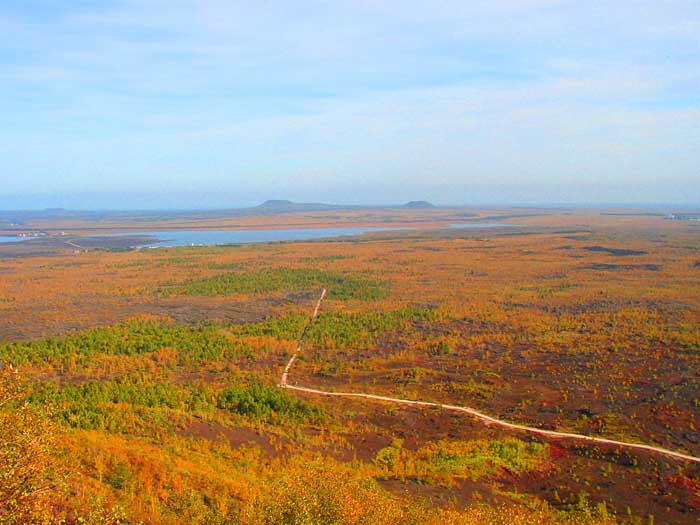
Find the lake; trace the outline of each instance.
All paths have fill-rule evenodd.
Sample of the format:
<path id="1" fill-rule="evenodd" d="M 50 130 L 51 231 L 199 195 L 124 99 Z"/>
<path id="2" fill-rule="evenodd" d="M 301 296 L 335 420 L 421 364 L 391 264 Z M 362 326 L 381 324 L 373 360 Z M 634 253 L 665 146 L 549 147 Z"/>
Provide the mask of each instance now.
<path id="1" fill-rule="evenodd" d="M 35 237 L 30 237 L 8 236 L 4 236 L 0 235 L 0 243 L 9 243 L 26 241 L 32 239 L 37 238 Z"/>
<path id="2" fill-rule="evenodd" d="M 135 239 L 132 246 L 145 248 L 191 246 L 203 246 L 260 243 L 284 241 L 299 241 L 350 236 L 373 232 L 405 230 L 413 230 L 417 228 L 385 227 L 327 227 L 325 228 L 265 229 L 245 230 L 192 230 L 170 231 L 147 231 L 84 236 L 87 238 L 99 239 L 112 238 L 128 239 L 133 236 L 142 238 Z M 466 228 L 480 228 L 511 227 L 516 225 L 501 223 L 461 223 L 459 224 L 450 224 L 449 228 L 461 229 Z M 0 236 L 0 244 L 4 243 L 19 242 L 37 238 L 30 237 Z M 73 240 L 80 242 L 80 238 Z"/>
<path id="3" fill-rule="evenodd" d="M 140 247 L 162 247 L 195 246 L 260 243 L 280 241 L 298 241 L 358 235 L 373 232 L 405 230 L 412 230 L 416 228 L 387 227 L 330 227 L 326 228 L 271 229 L 261 230 L 234 230 L 218 231 L 214 230 L 200 231 L 148 231 L 128 234 L 152 237 L 158 240 L 139 244 Z M 450 224 L 449 228 L 477 228 L 510 227 L 515 225 L 500 223 L 466 223 L 464 224 Z M 122 236 L 125 234 L 112 234 Z"/>
<path id="4" fill-rule="evenodd" d="M 148 236 L 157 240 L 136 244 L 141 247 L 163 247 L 196 246 L 260 243 L 282 241 L 308 240 L 346 236 L 352 236 L 371 232 L 397 230 L 402 228 L 370 227 L 331 227 L 325 228 L 272 229 L 244 230 L 167 231 L 147 231 L 127 234 L 130 236 Z M 121 233 L 106 235 L 124 237 L 128 235 Z"/>

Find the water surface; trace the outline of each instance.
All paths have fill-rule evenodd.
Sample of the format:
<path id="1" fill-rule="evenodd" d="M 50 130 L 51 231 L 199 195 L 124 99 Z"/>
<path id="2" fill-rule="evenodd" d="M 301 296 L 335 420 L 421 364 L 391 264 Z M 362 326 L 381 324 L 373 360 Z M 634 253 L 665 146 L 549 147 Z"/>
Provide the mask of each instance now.
<path id="1" fill-rule="evenodd" d="M 221 231 L 217 230 L 195 231 L 148 231 L 131 233 L 127 236 L 148 236 L 155 240 L 136 243 L 135 246 L 146 247 L 210 246 L 215 245 L 260 243 L 282 241 L 307 240 L 357 235 L 370 232 L 402 229 L 400 228 L 372 227 L 336 227 L 332 228 L 263 229 L 257 230 L 231 230 Z M 128 237 L 121 232 L 120 234 L 110 234 L 109 236 Z"/>
<path id="2" fill-rule="evenodd" d="M 87 238 L 99 239 L 116 238 L 125 239 L 131 246 L 149 248 L 161 247 L 202 246 L 261 243 L 283 241 L 301 241 L 359 235 L 372 232 L 406 230 L 413 230 L 417 228 L 387 227 L 359 227 L 345 226 L 342 227 L 238 230 L 191 230 L 169 231 L 147 231 L 83 236 Z M 455 223 L 448 226 L 455 229 L 476 228 L 512 227 L 517 225 L 501 223 Z M 38 237 L 0 236 L 0 244 L 26 241 Z M 128 242 L 133 236 L 133 243 Z M 76 238 L 76 242 L 80 242 L 80 238 Z"/>
<path id="3" fill-rule="evenodd" d="M 0 235 L 0 244 L 3 243 L 7 243 L 20 242 L 29 240 L 37 238 L 38 237 L 29 237 L 23 236 L 25 237 L 15 236 L 4 236 Z"/>

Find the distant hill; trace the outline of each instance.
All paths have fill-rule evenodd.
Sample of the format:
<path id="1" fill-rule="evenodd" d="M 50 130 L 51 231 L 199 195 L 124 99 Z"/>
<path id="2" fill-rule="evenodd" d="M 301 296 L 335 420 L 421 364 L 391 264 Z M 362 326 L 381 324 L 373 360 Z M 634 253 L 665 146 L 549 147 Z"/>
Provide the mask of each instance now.
<path id="1" fill-rule="evenodd" d="M 293 201 L 287 200 L 280 200 L 270 199 L 272 200 L 268 200 L 257 206 L 260 207 L 270 207 L 287 206 L 294 205 Z"/>
<path id="2" fill-rule="evenodd" d="M 266 213 L 270 214 L 296 212 L 325 211 L 331 210 L 340 211 L 371 208 L 380 209 L 386 207 L 380 206 L 377 207 L 367 206 L 338 205 L 319 203 L 297 203 L 289 200 L 277 199 L 267 200 L 259 205 L 248 209 L 257 213 Z M 424 200 L 412 201 L 397 207 L 407 209 L 430 209 L 436 207 L 431 203 Z M 388 206 L 387 209 L 396 208 L 393 206 Z"/>
<path id="3" fill-rule="evenodd" d="M 431 203 L 427 201 L 423 200 L 418 200 L 420 201 L 411 201 L 403 205 L 404 208 L 415 209 L 422 209 L 435 208 L 435 206 Z"/>

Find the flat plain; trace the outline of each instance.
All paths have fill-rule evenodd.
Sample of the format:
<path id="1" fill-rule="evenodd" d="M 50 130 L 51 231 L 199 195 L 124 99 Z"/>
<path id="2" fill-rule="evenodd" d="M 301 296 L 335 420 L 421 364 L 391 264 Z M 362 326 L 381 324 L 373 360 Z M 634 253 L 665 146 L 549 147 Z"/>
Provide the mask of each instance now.
<path id="1" fill-rule="evenodd" d="M 700 225 L 641 210 L 471 209 L 322 211 L 243 217 L 150 220 L 148 229 L 312 227 L 350 225 L 413 228 L 340 239 L 211 247 L 143 249 L 74 248 L 64 242 L 95 232 L 144 231 L 131 217 L 98 222 L 83 218 L 25 225 L 51 233 L 39 250 L 18 243 L 0 250 L 0 360 L 17 368 L 30 406 L 50 408 L 51 431 L 57 438 L 47 447 L 45 464 L 56 480 L 43 495 L 51 504 L 51 514 L 111 523 L 293 523 L 294 512 L 327 513 L 329 523 L 698 523 L 700 514 L 700 465 L 649 452 L 540 437 L 487 425 L 469 416 L 443 410 L 322 396 L 279 388 L 280 377 L 301 336 L 321 289 L 329 290 L 318 316 L 305 332 L 301 351 L 289 375 L 289 384 L 327 391 L 355 392 L 470 407 L 500 419 L 528 426 L 648 444 L 700 457 Z M 448 224 L 482 221 L 512 224 L 501 228 L 447 229 Z"/>

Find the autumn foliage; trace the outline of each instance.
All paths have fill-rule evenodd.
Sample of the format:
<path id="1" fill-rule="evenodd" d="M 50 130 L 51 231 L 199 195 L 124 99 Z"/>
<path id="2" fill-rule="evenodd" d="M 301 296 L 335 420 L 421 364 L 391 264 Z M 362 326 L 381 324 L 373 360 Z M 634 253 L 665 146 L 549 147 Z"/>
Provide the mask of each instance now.
<path id="1" fill-rule="evenodd" d="M 482 425 L 465 416 L 356 400 L 329 399 L 281 390 L 277 385 L 322 286 L 331 289 L 319 316 L 309 328 L 289 383 L 331 390 L 365 392 L 474 407 L 500 418 L 535 426 L 653 444 L 700 455 L 700 303 L 697 231 L 655 218 L 610 217 L 590 212 L 569 215 L 553 213 L 519 219 L 527 227 L 505 235 L 486 231 L 407 232 L 370 239 L 228 247 L 85 253 L 0 260 L 0 360 L 3 364 L 0 391 L 0 521 L 24 523 L 61 519 L 66 523 L 271 523 L 399 523 L 530 524 L 691 523 L 698 510 L 698 466 L 615 449 L 541 441 Z"/>

